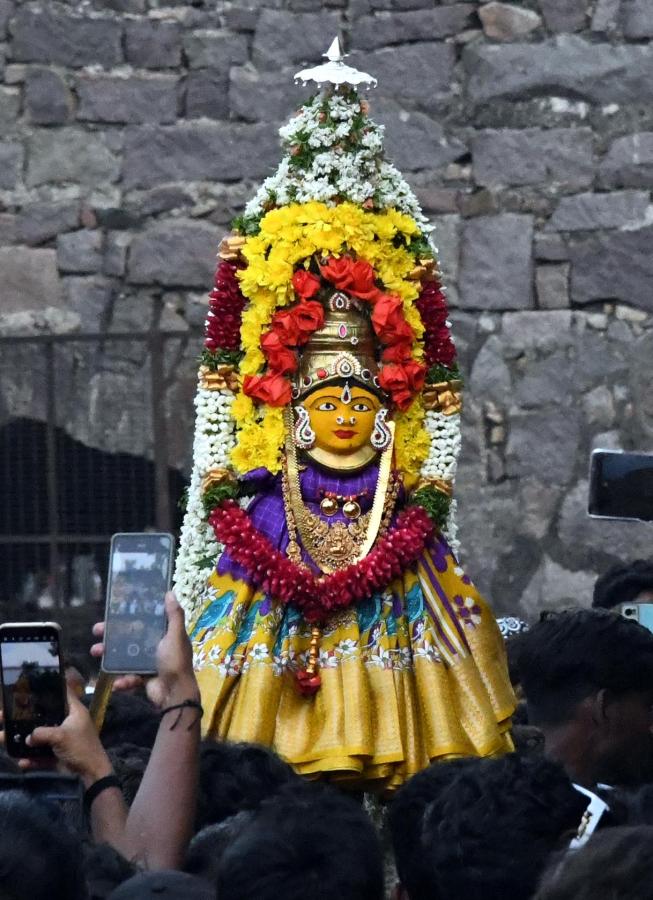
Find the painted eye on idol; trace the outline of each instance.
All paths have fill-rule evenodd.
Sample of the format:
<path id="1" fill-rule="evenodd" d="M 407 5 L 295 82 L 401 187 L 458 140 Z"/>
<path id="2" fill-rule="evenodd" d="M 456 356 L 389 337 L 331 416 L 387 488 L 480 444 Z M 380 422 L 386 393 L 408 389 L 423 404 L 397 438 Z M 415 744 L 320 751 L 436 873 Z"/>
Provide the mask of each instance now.
<path id="1" fill-rule="evenodd" d="M 352 406 L 352 410 L 356 412 L 368 412 L 372 409 L 369 405 L 363 402 L 358 402 Z"/>
<path id="2" fill-rule="evenodd" d="M 336 408 L 335 404 L 329 401 L 326 401 L 322 403 L 316 408 L 320 411 L 334 411 Z"/>

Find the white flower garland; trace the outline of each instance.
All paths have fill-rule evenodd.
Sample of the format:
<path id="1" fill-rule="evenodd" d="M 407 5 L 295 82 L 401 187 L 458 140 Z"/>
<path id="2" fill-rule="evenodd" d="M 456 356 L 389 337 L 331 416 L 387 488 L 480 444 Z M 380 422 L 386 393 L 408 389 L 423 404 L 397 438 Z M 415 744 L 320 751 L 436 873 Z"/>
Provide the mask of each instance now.
<path id="1" fill-rule="evenodd" d="M 177 598 L 190 618 L 194 615 L 201 603 L 207 580 L 222 549 L 207 521 L 202 501 L 202 482 L 205 475 L 213 468 L 226 468 L 229 464 L 230 453 L 235 443 L 235 424 L 230 412 L 234 394 L 230 390 L 210 391 L 202 387 L 200 383 L 195 399 L 196 416 L 193 452 L 193 466 L 174 577 L 174 586 Z"/>
<path id="2" fill-rule="evenodd" d="M 364 135 L 355 151 L 345 151 L 340 143 L 351 133 L 356 117 L 361 115 L 359 100 L 352 102 L 341 95 L 333 95 L 327 100 L 329 121 L 324 121 L 323 100 L 319 97 L 305 107 L 286 125 L 280 129 L 279 134 L 287 151 L 275 174 L 266 179 L 245 209 L 245 217 L 260 217 L 272 198 L 276 206 L 282 206 L 292 202 L 331 201 L 344 198 L 353 203 L 362 204 L 374 198 L 375 205 L 381 208 L 394 207 L 414 218 L 425 233 L 432 229 L 410 187 L 397 168 L 383 159 L 383 140 L 384 128 L 366 118 Z M 299 168 L 292 165 L 293 149 L 307 133 L 309 148 L 322 151 L 315 155 L 309 168 Z"/>
<path id="3" fill-rule="evenodd" d="M 430 447 L 429 454 L 421 469 L 421 476 L 426 479 L 438 478 L 454 483 L 457 467 L 457 459 L 460 451 L 461 441 L 460 414 L 448 415 L 434 411 L 426 411 L 424 425 L 430 437 Z M 444 535 L 457 556 L 461 547 L 457 539 L 458 529 L 456 519 L 457 505 L 456 501 L 452 499 Z"/>

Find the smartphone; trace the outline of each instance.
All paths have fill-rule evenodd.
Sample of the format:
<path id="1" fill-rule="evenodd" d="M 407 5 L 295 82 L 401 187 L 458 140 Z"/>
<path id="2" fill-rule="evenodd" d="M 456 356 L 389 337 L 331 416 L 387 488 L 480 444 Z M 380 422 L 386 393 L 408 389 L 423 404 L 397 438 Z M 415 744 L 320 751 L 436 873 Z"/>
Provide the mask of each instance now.
<path id="1" fill-rule="evenodd" d="M 174 544 L 173 535 L 162 533 L 125 533 L 113 535 L 111 543 L 105 619 L 103 671 L 114 674 L 152 674 L 156 672 L 156 648 L 166 629 L 164 597 L 171 584 Z"/>
<path id="2" fill-rule="evenodd" d="M 60 643 L 60 626 L 52 622 L 37 623 L 7 623 L 0 626 L 0 673 L 2 688 L 6 750 L 9 755 L 15 757 L 53 757 L 50 747 L 29 747 L 25 740 L 37 726 L 58 726 L 67 715 L 66 690 Z"/>
<path id="3" fill-rule="evenodd" d="M 649 631 L 653 632 L 653 603 L 641 602 L 643 603 L 631 603 L 622 603 L 620 609 L 621 615 L 626 618 L 637 622 Z"/>
<path id="4" fill-rule="evenodd" d="M 591 453 L 588 512 L 590 516 L 597 518 L 624 519 L 646 521 L 653 521 L 653 454 L 627 452 L 598 449 Z"/>

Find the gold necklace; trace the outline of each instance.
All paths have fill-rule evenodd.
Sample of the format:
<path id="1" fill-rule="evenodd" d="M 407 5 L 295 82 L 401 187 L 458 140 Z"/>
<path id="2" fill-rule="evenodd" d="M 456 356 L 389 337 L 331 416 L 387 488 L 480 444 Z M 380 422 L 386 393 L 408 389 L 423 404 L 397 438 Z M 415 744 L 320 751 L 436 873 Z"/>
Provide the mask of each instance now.
<path id="1" fill-rule="evenodd" d="M 289 539 L 287 554 L 295 563 L 302 564 L 301 551 L 298 536 L 304 549 L 323 573 L 330 574 L 365 557 L 371 549 L 381 530 L 386 530 L 390 523 L 399 488 L 399 481 L 391 476 L 392 444 L 382 453 L 374 499 L 371 510 L 350 523 L 338 522 L 330 524 L 307 508 L 302 498 L 296 449 L 292 440 L 292 412 L 286 410 L 286 455 L 282 475 L 282 488 Z"/>

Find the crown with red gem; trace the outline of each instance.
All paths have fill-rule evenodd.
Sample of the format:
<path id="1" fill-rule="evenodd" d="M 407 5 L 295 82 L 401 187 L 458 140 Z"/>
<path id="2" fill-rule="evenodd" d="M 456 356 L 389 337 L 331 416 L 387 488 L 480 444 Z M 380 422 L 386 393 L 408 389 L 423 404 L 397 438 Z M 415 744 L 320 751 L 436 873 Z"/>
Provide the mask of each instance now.
<path id="1" fill-rule="evenodd" d="M 346 381 L 354 382 L 377 394 L 383 395 L 378 378 L 379 365 L 377 357 L 377 344 L 368 313 L 364 312 L 363 304 L 339 290 L 332 295 L 325 304 L 325 317 L 323 326 L 314 333 L 302 350 L 293 388 L 293 396 L 296 400 L 329 383 Z"/>

